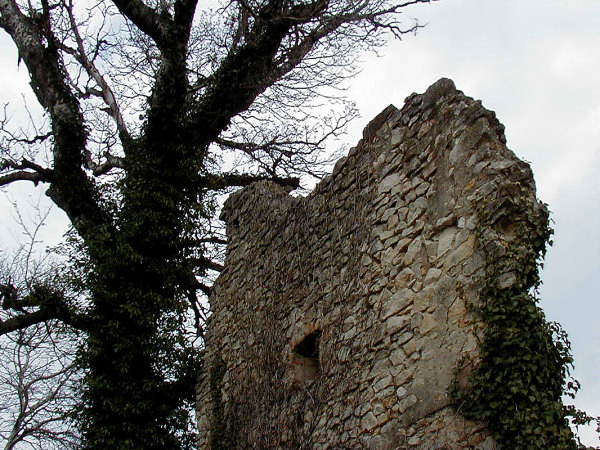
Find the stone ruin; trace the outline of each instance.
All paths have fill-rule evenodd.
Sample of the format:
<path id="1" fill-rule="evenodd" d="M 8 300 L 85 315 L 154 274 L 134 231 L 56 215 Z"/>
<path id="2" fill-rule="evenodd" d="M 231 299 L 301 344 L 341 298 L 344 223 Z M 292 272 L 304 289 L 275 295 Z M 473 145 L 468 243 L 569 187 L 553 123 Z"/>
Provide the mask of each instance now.
<path id="1" fill-rule="evenodd" d="M 545 208 L 536 199 L 531 169 L 506 148 L 503 127 L 492 113 L 456 89 L 451 81 L 443 78 L 421 95 L 411 94 L 402 110 L 389 106 L 365 128 L 362 140 L 306 198 L 293 197 L 272 182 L 258 182 L 230 196 L 223 211 L 229 242 L 225 266 L 213 289 L 205 355 L 206 370 L 198 385 L 199 448 L 374 448 L 463 448 L 494 449 L 497 445 L 482 425 L 463 418 L 452 405 L 448 388 L 454 383 L 464 390 L 471 368 L 464 361 L 476 363 L 483 330 L 480 321 L 468 305 L 477 305 L 492 257 L 477 244 L 477 205 L 502 210 L 503 201 L 518 192 L 527 199 L 531 211 L 543 221 L 548 217 Z M 518 218 L 506 216 L 499 230 L 509 240 Z M 510 286 L 512 274 L 507 274 L 499 283 Z"/>

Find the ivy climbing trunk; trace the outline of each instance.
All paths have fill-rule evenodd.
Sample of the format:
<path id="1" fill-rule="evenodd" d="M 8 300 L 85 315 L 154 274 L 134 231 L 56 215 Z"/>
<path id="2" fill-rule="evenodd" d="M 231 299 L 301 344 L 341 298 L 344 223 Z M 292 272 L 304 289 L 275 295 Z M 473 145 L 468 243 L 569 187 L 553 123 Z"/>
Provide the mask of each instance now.
<path id="1" fill-rule="evenodd" d="M 399 35 L 419 29 L 418 23 L 402 30 L 397 21 L 401 8 L 428 0 L 411 0 L 401 4 L 342 0 L 303 2 L 280 0 L 230 2 L 220 12 L 196 14 L 197 0 L 147 2 L 140 0 L 101 0 L 88 9 L 66 2 L 0 0 L 0 27 L 13 39 L 21 61 L 27 66 L 33 91 L 50 124 L 32 139 L 8 139 L 13 147 L 0 158 L 0 187 L 23 180 L 48 186 L 47 194 L 67 216 L 79 240 L 73 251 L 78 281 L 74 288 L 69 277 L 47 297 L 17 291 L 10 284 L 0 291 L 3 310 L 11 309 L 15 316 L 0 322 L 0 335 L 55 319 L 78 330 L 85 341 L 78 358 L 84 372 L 83 403 L 78 418 L 82 426 L 83 446 L 95 449 L 187 448 L 193 445 L 189 424 L 199 359 L 185 321 L 192 316 L 198 324 L 204 320 L 198 295 L 209 295 L 211 288 L 202 283 L 206 270 L 222 267 L 207 259 L 205 242 L 225 244 L 221 236 L 215 236 L 204 211 L 212 194 L 267 178 L 288 186 L 299 187 L 298 174 L 314 172 L 325 137 L 337 135 L 352 112 L 320 122 L 306 104 L 323 87 L 334 86 L 348 74 L 348 66 L 355 60 L 351 50 L 380 45 L 386 32 Z M 239 153 L 245 173 L 225 173 L 216 162 L 223 147 Z M 296 112 L 315 125 L 298 123 Z"/>
<path id="2" fill-rule="evenodd" d="M 89 372 L 87 381 L 89 408 L 87 415 L 93 419 L 87 427 L 87 440 L 91 448 L 177 448 L 177 439 L 169 431 L 169 422 L 178 419 L 172 413 L 185 404 L 185 398 L 181 398 L 182 389 L 170 384 L 169 376 L 176 378 L 176 367 L 168 367 L 184 349 L 178 317 L 183 317 L 186 306 L 175 286 L 181 252 L 179 241 L 182 220 L 177 210 L 181 203 L 177 196 L 165 195 L 165 190 L 174 192 L 174 187 L 163 181 L 164 189 L 156 188 L 133 208 L 126 208 L 121 231 L 111 248 L 104 245 L 95 252 L 101 256 L 95 260 L 93 275 L 92 294 L 94 300 L 93 325 L 90 329 L 87 352 Z M 187 396 L 192 398 L 189 387 Z"/>
<path id="3" fill-rule="evenodd" d="M 185 249 L 181 239 L 187 216 L 184 212 L 190 182 L 181 174 L 182 146 L 172 145 L 165 151 L 166 142 L 162 142 L 161 154 L 167 156 L 152 158 L 153 163 L 136 164 L 135 152 L 145 156 L 153 152 L 154 145 L 139 146 L 129 154 L 132 163 L 125 181 L 125 194 L 119 229 L 113 243 L 103 242 L 94 252 L 93 297 L 94 301 L 93 320 L 87 350 L 89 372 L 87 382 L 88 416 L 94 419 L 85 427 L 90 448 L 152 448 L 161 449 L 178 447 L 178 438 L 171 431 L 186 425 L 175 423 L 182 418 L 176 412 L 193 398 L 193 376 L 181 376 L 175 361 L 194 359 L 184 343 L 185 324 L 181 322 L 187 306 L 178 285 L 182 277 L 182 265 Z M 192 363 L 186 370 L 193 373 L 197 364 Z M 178 378 L 179 384 L 171 383 Z M 184 387 L 182 381 L 190 382 Z"/>
<path id="4" fill-rule="evenodd" d="M 183 264 L 186 254 L 185 231 L 195 205 L 203 204 L 197 178 L 203 163 L 201 147 L 190 140 L 183 127 L 182 115 L 188 89 L 185 77 L 185 44 L 174 50 L 180 58 L 170 57 L 165 63 L 150 102 L 154 107 L 150 109 L 144 136 L 127 146 L 122 204 L 113 243 L 103 242 L 95 252 L 93 289 L 94 307 L 94 325 L 91 329 L 87 351 L 89 372 L 87 381 L 90 423 L 86 426 L 86 442 L 92 448 L 162 449 L 181 447 L 180 437 L 172 432 L 186 428 L 184 409 L 193 400 L 195 374 L 199 359 L 185 342 L 185 324 L 182 319 L 188 306 L 181 287 L 185 278 Z M 181 361 L 191 364 L 182 367 Z"/>

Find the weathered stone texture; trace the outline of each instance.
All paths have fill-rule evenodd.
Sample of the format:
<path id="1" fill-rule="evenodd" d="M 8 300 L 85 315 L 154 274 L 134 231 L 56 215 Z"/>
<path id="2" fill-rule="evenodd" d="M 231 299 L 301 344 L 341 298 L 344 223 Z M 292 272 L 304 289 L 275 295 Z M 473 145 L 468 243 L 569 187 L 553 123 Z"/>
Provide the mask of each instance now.
<path id="1" fill-rule="evenodd" d="M 231 196 L 224 209 L 229 241 L 225 269 L 217 281 L 211 300 L 212 312 L 206 344 L 207 373 L 198 386 L 199 448 L 208 448 L 215 426 L 238 448 L 425 448 L 496 448 L 481 426 L 463 419 L 450 405 L 448 387 L 456 380 L 463 389 L 472 363 L 476 361 L 482 330 L 469 305 L 477 305 L 489 261 L 478 246 L 476 205 L 498 203 L 518 186 L 520 195 L 536 196 L 530 168 L 506 148 L 503 127 L 491 112 L 456 89 L 450 80 L 442 79 L 421 95 L 410 96 L 401 112 L 391 105 L 367 126 L 362 139 L 307 198 L 295 198 L 268 181 L 254 184 Z M 310 376 L 310 364 L 294 353 L 296 346 L 314 331 L 320 331 L 318 367 Z M 222 360 L 226 369 L 217 392 L 211 391 L 211 365 Z M 220 407 L 224 416 L 218 425 L 213 418 Z"/>

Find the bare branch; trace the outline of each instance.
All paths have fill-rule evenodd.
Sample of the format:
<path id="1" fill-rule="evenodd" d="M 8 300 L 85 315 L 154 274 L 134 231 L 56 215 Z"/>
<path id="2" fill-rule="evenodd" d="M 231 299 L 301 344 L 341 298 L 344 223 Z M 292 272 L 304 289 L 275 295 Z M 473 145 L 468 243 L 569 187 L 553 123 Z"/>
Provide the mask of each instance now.
<path id="1" fill-rule="evenodd" d="M 99 176 L 104 175 L 108 173 L 113 169 L 117 168 L 122 169 L 124 168 L 124 159 L 120 157 L 115 156 L 107 152 L 103 156 L 107 159 L 101 163 L 95 163 L 92 159 L 91 154 L 88 153 L 86 160 L 86 165 L 92 172 L 95 176 Z"/>
<path id="2" fill-rule="evenodd" d="M 204 268 L 215 271 L 220 272 L 225 268 L 222 264 L 206 259 L 201 263 Z M 201 289 L 200 285 L 198 287 Z"/>
<path id="3" fill-rule="evenodd" d="M 209 243 L 213 244 L 226 245 L 228 240 L 220 238 L 216 237 L 211 237 L 207 238 L 203 238 L 198 240 L 199 243 Z"/>
<path id="4" fill-rule="evenodd" d="M 246 186 L 254 182 L 268 180 L 285 187 L 296 189 L 300 184 L 299 178 L 287 178 L 272 176 L 266 176 L 230 173 L 229 174 L 213 175 L 200 176 L 200 184 L 210 190 L 222 190 L 231 187 L 239 187 Z"/>
<path id="5" fill-rule="evenodd" d="M 36 324 L 42 323 L 52 318 L 48 311 L 40 310 L 38 311 L 15 316 L 3 321 L 0 321 L 0 336 L 17 330 L 25 329 Z"/>
<path id="6" fill-rule="evenodd" d="M 72 0 L 68 0 L 68 4 L 65 9 L 66 9 L 71 27 L 77 46 L 77 51 L 73 50 L 62 43 L 61 48 L 74 56 L 100 88 L 99 93 L 108 107 L 108 112 L 115 121 L 119 132 L 123 141 L 128 141 L 131 137 L 124 120 L 114 94 L 104 77 L 87 55 L 81 35 L 75 18 L 73 14 L 73 4 Z"/>
<path id="7" fill-rule="evenodd" d="M 0 176 L 0 186 L 7 185 L 15 181 L 31 181 L 36 185 L 40 182 L 50 182 L 52 179 L 52 171 L 28 160 L 23 158 L 20 163 L 7 159 L 0 161 L 0 173 L 9 170 L 5 175 Z"/>
<path id="8" fill-rule="evenodd" d="M 274 61 L 282 42 L 291 28 L 298 24 L 306 22 L 317 16 L 325 8 L 326 2 L 319 0 L 314 3 L 294 5 L 288 8 L 276 0 L 271 0 L 257 13 L 261 20 L 257 20 L 244 45 L 227 56 L 212 77 L 212 82 L 207 88 L 197 109 L 190 132 L 198 141 L 200 145 L 206 145 L 215 140 L 228 125 L 233 117 L 249 107 L 252 103 L 272 82 L 270 73 L 275 69 Z"/>
<path id="9" fill-rule="evenodd" d="M 52 338 L 51 333 L 61 333 L 57 324 L 39 324 L 27 330 L 21 330 L 1 338 L 0 343 L 1 360 L 0 367 L 0 394 L 2 398 L 0 406 L 0 433 L 5 442 L 5 449 L 19 448 L 27 443 L 33 448 L 56 448 L 67 449 L 79 447 L 79 437 L 74 431 L 68 420 L 77 402 L 73 384 L 77 375 L 77 370 L 72 361 L 72 346 L 68 340 Z"/>
<path id="10" fill-rule="evenodd" d="M 45 133 L 47 134 L 39 135 L 35 136 L 31 138 L 19 138 L 12 136 L 9 142 L 13 142 L 22 143 L 30 145 L 32 144 L 44 142 L 45 141 L 52 136 L 52 133 Z"/>
<path id="11" fill-rule="evenodd" d="M 36 187 L 39 182 L 44 181 L 41 175 L 37 173 L 33 172 L 23 171 L 15 171 L 17 172 L 12 172 L 6 175 L 0 176 L 0 186 L 8 185 L 16 181 L 29 181 L 33 182 Z"/>
<path id="12" fill-rule="evenodd" d="M 122 14 L 134 23 L 138 28 L 155 41 L 159 45 L 164 39 L 163 31 L 160 26 L 160 19 L 155 10 L 147 6 L 141 0 L 112 0 Z"/>
<path id="13" fill-rule="evenodd" d="M 223 265 L 215 261 L 210 260 L 209 258 L 203 257 L 199 257 L 195 258 L 189 258 L 188 261 L 196 267 L 203 271 L 207 269 L 215 271 L 220 272 L 224 269 Z M 194 282 L 190 285 L 195 288 L 203 290 L 202 284 L 198 282 L 194 276 Z"/>
<path id="14" fill-rule="evenodd" d="M 10 284 L 4 284 L 0 286 L 0 302 L 3 310 L 12 310 L 20 313 L 3 321 L 0 319 L 0 335 L 4 334 L 17 330 L 26 328 L 32 325 L 54 319 L 58 320 L 68 325 L 80 330 L 86 330 L 88 326 L 88 322 L 87 318 L 71 310 L 67 303 L 63 294 L 44 285 L 34 285 L 31 291 L 26 296 L 20 296 L 16 288 Z M 40 308 L 36 311 L 30 312 L 29 309 L 33 307 Z"/>

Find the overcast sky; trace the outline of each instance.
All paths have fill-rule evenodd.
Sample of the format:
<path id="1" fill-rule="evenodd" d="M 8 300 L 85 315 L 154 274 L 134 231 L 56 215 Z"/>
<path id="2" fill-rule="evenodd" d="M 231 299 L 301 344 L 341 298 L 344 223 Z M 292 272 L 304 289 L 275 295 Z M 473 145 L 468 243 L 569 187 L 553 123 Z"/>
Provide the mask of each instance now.
<path id="1" fill-rule="evenodd" d="M 549 319 L 559 321 L 570 335 L 576 366 L 574 376 L 583 383 L 576 404 L 593 415 L 600 415 L 600 328 L 598 324 L 598 297 L 600 283 L 600 0 L 442 0 L 408 10 L 403 15 L 408 26 L 414 17 L 429 25 L 416 36 L 392 43 L 380 51 L 381 57 L 365 57 L 362 72 L 353 82 L 348 96 L 356 101 L 362 116 L 351 128 L 346 140 L 350 146 L 357 142 L 366 123 L 390 103 L 402 108 L 404 98 L 413 92 L 424 92 L 428 86 L 441 77 L 451 77 L 459 89 L 469 96 L 482 100 L 485 107 L 494 111 L 505 126 L 508 145 L 518 156 L 530 162 L 536 178 L 539 196 L 553 212 L 555 245 L 549 251 L 543 273 L 542 305 Z M 0 38 L 0 101 L 5 101 L 21 92 L 29 93 L 24 65 L 16 69 L 16 53 L 3 32 Z M 0 195 L 0 226 L 7 209 L 6 197 Z M 584 442 L 595 445 L 600 444 L 594 433 L 587 431 Z M 0 247 L 6 247 L 13 238 L 2 231 L 0 235 Z M 60 222 L 51 222 L 46 232 L 47 237 L 60 236 L 53 224 Z"/>
<path id="2" fill-rule="evenodd" d="M 541 304 L 549 320 L 559 321 L 570 335 L 576 366 L 574 375 L 583 385 L 575 404 L 593 415 L 600 415 L 600 319 L 598 296 L 600 292 L 600 0 L 442 0 L 408 10 L 403 17 L 408 25 L 413 17 L 428 25 L 415 36 L 393 43 L 381 51 L 382 57 L 365 57 L 363 71 L 353 82 L 349 96 L 356 101 L 362 117 L 352 128 L 347 139 L 351 146 L 357 142 L 366 123 L 390 103 L 402 108 L 405 98 L 412 92 L 421 93 L 440 77 L 450 77 L 466 95 L 482 100 L 485 107 L 494 111 L 505 126 L 508 145 L 518 156 L 530 162 L 535 175 L 539 198 L 549 204 L 554 222 L 554 245 L 548 252 L 542 278 Z M 596 445 L 600 443 L 591 431 L 585 431 L 585 443 Z"/>

